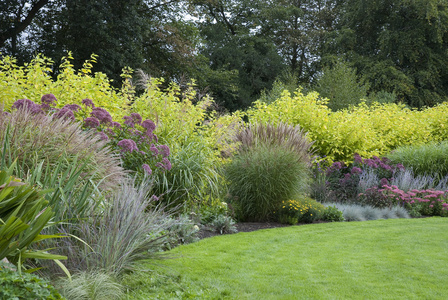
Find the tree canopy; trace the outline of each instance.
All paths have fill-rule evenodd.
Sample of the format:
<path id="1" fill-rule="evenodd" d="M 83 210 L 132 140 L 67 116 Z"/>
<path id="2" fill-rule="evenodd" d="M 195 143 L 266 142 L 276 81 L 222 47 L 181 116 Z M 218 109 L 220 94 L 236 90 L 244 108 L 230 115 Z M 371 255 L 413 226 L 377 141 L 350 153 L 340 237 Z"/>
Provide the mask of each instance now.
<path id="1" fill-rule="evenodd" d="M 57 62 L 71 50 L 76 68 L 94 53 L 99 56 L 93 70 L 104 72 L 119 86 L 121 70 L 126 66 L 142 70 L 150 75 L 180 82 L 186 79 L 195 79 L 198 88 L 211 94 L 222 108 L 233 110 L 247 107 L 265 91 L 271 89 L 275 81 L 291 74 L 296 86 L 325 90 L 322 86 L 330 86 L 333 74 L 347 77 L 344 82 L 353 82 L 353 78 L 362 78 L 362 94 L 372 98 L 386 95 L 414 107 L 432 106 L 448 99 L 448 2 L 444 0 L 244 0 L 131 0 L 127 1 L 109 0 L 10 0 L 0 2 L 0 52 L 4 55 L 13 55 L 21 62 L 26 62 L 39 52 Z M 350 72 L 344 73 L 342 69 L 331 69 L 335 66 L 345 66 Z M 337 93 L 344 97 L 349 94 L 341 90 Z M 334 61 L 339 61 L 341 65 L 333 65 Z M 354 102 L 344 98 L 344 103 Z M 334 107 L 346 107 L 342 104 Z"/>

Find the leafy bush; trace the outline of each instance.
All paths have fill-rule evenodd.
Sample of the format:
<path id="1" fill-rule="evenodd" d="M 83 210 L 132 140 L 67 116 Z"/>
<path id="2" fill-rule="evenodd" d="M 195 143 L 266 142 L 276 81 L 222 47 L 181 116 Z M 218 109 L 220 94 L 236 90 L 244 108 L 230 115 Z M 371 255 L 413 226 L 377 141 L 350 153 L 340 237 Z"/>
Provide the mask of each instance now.
<path id="1" fill-rule="evenodd" d="M 251 124 L 237 136 L 237 140 L 241 142 L 241 146 L 230 162 L 224 166 L 224 175 L 229 188 L 230 202 L 236 209 L 237 216 L 242 220 L 251 221 L 266 221 L 273 217 L 273 211 L 278 208 L 281 202 L 290 199 L 308 189 L 309 177 L 309 169 L 308 164 L 310 160 L 308 152 L 311 146 L 303 132 L 297 127 L 293 128 L 283 123 L 277 126 L 259 124 Z"/>
<path id="2" fill-rule="evenodd" d="M 429 216 L 448 216 L 448 204 L 447 191 L 425 190 L 418 190 L 414 189 L 407 192 L 402 191 L 396 186 L 384 185 L 381 191 L 395 203 L 399 204 L 411 210 L 413 206 L 418 206 L 418 213 L 413 211 L 413 214 L 419 214 Z"/>
<path id="3" fill-rule="evenodd" d="M 297 200 L 292 200 L 282 201 L 282 202 L 278 210 L 277 217 L 279 222 L 293 225 L 299 223 L 312 223 L 313 221 L 320 220 L 324 215 L 325 210 L 326 210 L 324 206 L 313 199 L 304 196 Z"/>
<path id="4" fill-rule="evenodd" d="M 448 140 L 448 102 L 437 106 L 419 111 L 409 109 L 402 105 L 390 103 L 386 104 L 374 104 L 370 106 L 364 103 L 347 110 L 332 112 L 327 105 L 329 101 L 319 97 L 318 93 L 313 92 L 306 95 L 299 90 L 292 97 L 289 92 L 285 91 L 280 98 L 270 104 L 259 101 L 254 102 L 253 106 L 246 112 L 250 122 L 271 122 L 276 123 L 285 122 L 294 126 L 298 125 L 307 132 L 310 139 L 315 141 L 314 146 L 319 155 L 326 156 L 329 161 L 341 161 L 348 163 L 353 161 L 353 153 L 358 153 L 363 157 L 369 157 L 386 155 L 392 150 L 404 145 L 419 145 L 434 141 Z"/>
<path id="5" fill-rule="evenodd" d="M 199 240 L 198 233 L 200 229 L 191 218 L 185 215 L 181 215 L 175 218 L 175 224 L 171 226 L 168 230 L 166 241 L 164 242 L 163 249 L 171 249 L 179 245 L 183 244 L 187 244 L 195 242 Z"/>
<path id="6" fill-rule="evenodd" d="M 336 206 L 332 205 L 334 206 L 329 205 L 331 206 L 327 206 L 323 213 L 322 220 L 332 222 L 341 222 L 345 220 L 343 216 L 343 212 L 339 210 Z"/>
<path id="7" fill-rule="evenodd" d="M 38 191 L 32 187 L 11 176 L 14 168 L 14 164 L 5 170 L 0 170 L 0 260 L 5 258 L 18 267 L 20 273 L 24 261 L 31 258 L 50 259 L 66 259 L 66 257 L 47 253 L 46 250 L 34 250 L 29 247 L 33 244 L 46 239 L 59 237 L 52 235 L 42 235 L 40 233 L 50 220 L 53 215 L 51 208 L 42 196 L 44 192 Z"/>
<path id="8" fill-rule="evenodd" d="M 416 146 L 412 145 L 403 146 L 396 149 L 387 156 L 393 162 L 402 164 L 408 169 L 412 169 L 415 176 L 422 176 L 429 175 L 434 177 L 438 180 L 444 177 L 448 176 L 448 142 L 443 142 L 439 143 L 430 143 Z"/>
<path id="9" fill-rule="evenodd" d="M 212 220 L 210 224 L 215 230 L 217 232 L 220 234 L 227 234 L 236 233 L 237 229 L 235 225 L 235 221 L 229 216 L 222 215 L 218 215 Z"/>
<path id="10" fill-rule="evenodd" d="M 353 163 L 347 166 L 344 162 L 335 162 L 326 170 L 326 179 L 328 183 L 329 195 L 328 200 L 336 202 L 363 202 L 377 206 L 384 206 L 390 204 L 386 199 L 382 199 L 381 193 L 376 193 L 375 189 L 384 184 L 388 184 L 396 172 L 405 168 L 400 164 L 392 165 L 386 157 L 380 158 L 375 156 L 370 159 L 364 159 L 355 153 Z"/>
<path id="11" fill-rule="evenodd" d="M 18 66 L 15 58 L 7 56 L 2 56 L 0 63 L 0 98 L 7 109 L 11 109 L 12 103 L 19 99 L 26 98 L 36 102 L 40 100 L 42 95 L 50 93 L 54 94 L 58 100 L 57 107 L 61 108 L 67 104 L 71 104 L 75 103 L 81 105 L 81 99 L 94 99 L 98 105 L 108 110 L 114 116 L 118 118 L 123 116 L 127 110 L 131 99 L 127 97 L 133 94 L 125 85 L 121 91 L 118 91 L 111 86 L 110 81 L 105 74 L 101 73 L 92 74 L 92 69 L 93 65 L 96 61 L 96 56 L 92 54 L 92 58 L 86 62 L 81 70 L 76 71 L 71 63 L 72 58 L 70 52 L 62 61 L 58 67 L 54 65 L 51 60 L 39 54 L 29 63 L 24 66 Z M 58 70 L 57 80 L 53 80 L 51 74 L 53 70 Z M 129 77 L 129 70 L 124 70 L 123 77 Z"/>
<path id="12" fill-rule="evenodd" d="M 34 274 L 25 273 L 19 274 L 19 272 L 14 269 L 15 267 L 0 260 L 0 281 L 1 285 L 0 294 L 0 299 L 41 299 L 50 300 L 63 299 L 59 292 L 47 281 Z"/>
<path id="13" fill-rule="evenodd" d="M 398 204 L 389 197 L 383 193 L 382 189 L 379 188 L 375 186 L 366 190 L 364 193 L 360 193 L 358 196 L 358 202 L 365 205 L 372 206 L 378 208 L 382 208 L 389 207 Z"/>
<path id="14" fill-rule="evenodd" d="M 63 278 L 59 279 L 57 283 L 61 294 L 68 299 L 73 300 L 96 299 L 115 299 L 119 300 L 124 298 L 124 288 L 116 280 L 113 276 L 107 273 L 99 271 L 95 271 L 93 272 L 80 272 L 72 276 L 71 280 Z"/>

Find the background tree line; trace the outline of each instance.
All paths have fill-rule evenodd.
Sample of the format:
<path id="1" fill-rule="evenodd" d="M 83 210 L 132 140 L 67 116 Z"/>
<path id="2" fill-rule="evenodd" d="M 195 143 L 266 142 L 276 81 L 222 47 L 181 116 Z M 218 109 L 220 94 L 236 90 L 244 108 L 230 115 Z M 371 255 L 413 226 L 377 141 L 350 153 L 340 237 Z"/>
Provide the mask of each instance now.
<path id="1" fill-rule="evenodd" d="M 79 66 L 94 53 L 100 56 L 93 70 L 104 72 L 119 86 L 122 67 L 139 68 L 150 75 L 180 82 L 194 78 L 199 88 L 213 95 L 220 107 L 230 110 L 244 108 L 260 97 L 271 102 L 283 88 L 293 90 L 299 87 L 316 90 L 329 99 L 332 109 L 337 110 L 364 98 L 369 101 L 402 102 L 413 107 L 431 106 L 446 100 L 448 96 L 448 2 L 444 0 L 230 0 L 39 0 L 30 1 L 9 0 L 0 2 L 0 52 L 4 55 L 13 55 L 21 62 L 26 62 L 39 52 L 57 62 L 69 51 L 73 52 L 75 68 Z"/>

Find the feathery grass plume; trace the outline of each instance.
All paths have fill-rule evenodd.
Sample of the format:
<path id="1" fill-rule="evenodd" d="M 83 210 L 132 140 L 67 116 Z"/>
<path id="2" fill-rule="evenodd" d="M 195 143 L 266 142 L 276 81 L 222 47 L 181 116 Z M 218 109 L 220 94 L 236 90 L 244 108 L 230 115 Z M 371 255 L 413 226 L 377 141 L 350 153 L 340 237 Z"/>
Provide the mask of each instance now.
<path id="1" fill-rule="evenodd" d="M 113 275 L 102 271 L 84 271 L 73 275 L 71 281 L 67 278 L 62 278 L 57 281 L 58 289 L 63 296 L 68 299 L 73 300 L 98 299 L 109 299 L 113 300 L 115 299 L 119 300 L 124 298 L 124 288 L 116 280 Z"/>
<path id="2" fill-rule="evenodd" d="M 396 149 L 387 156 L 393 163 L 401 163 L 407 168 L 412 168 L 414 175 L 429 175 L 435 177 L 437 181 L 448 175 L 448 142 L 444 142 L 436 143 L 432 143 L 416 146 L 403 146 Z"/>
<path id="3" fill-rule="evenodd" d="M 115 188 L 126 173 L 121 167 L 119 156 L 114 154 L 98 136 L 91 132 L 82 130 L 79 123 L 57 118 L 43 114 L 34 114 L 25 106 L 11 112 L 11 114 L 5 114 L 0 110 L 0 142 L 3 159 L 11 161 L 16 158 L 22 171 L 26 173 L 43 161 L 43 173 L 52 170 L 60 163 L 61 156 L 69 166 L 75 161 L 85 166 L 80 178 L 92 180 L 99 184 L 100 188 L 107 190 Z"/>
<path id="4" fill-rule="evenodd" d="M 395 174 L 392 179 L 390 184 L 397 186 L 401 190 L 407 192 L 413 189 L 421 190 L 425 189 L 444 190 L 448 190 L 448 185 L 447 183 L 448 179 L 448 175 L 442 178 L 430 175 L 414 175 L 413 169 L 404 169 L 406 170 L 401 170 Z"/>
<path id="5" fill-rule="evenodd" d="M 67 238 L 60 242 L 57 247 L 63 253 L 68 254 L 67 268 L 71 271 L 103 270 L 118 276 L 127 270 L 132 270 L 137 262 L 144 259 L 163 257 L 159 251 L 165 242 L 166 236 L 171 227 L 180 222 L 170 217 L 170 212 L 164 212 L 162 207 L 158 205 L 155 197 L 148 197 L 151 187 L 147 180 L 136 187 L 134 178 L 123 182 L 117 191 L 112 195 L 102 213 L 94 215 L 89 219 L 76 226 L 76 232 L 69 225 L 61 227 L 61 233 L 67 232 L 74 232 L 77 237 L 85 242 L 85 244 L 74 238 Z"/>
<path id="6" fill-rule="evenodd" d="M 307 191 L 310 183 L 310 154 L 312 143 L 307 140 L 306 135 L 299 127 L 293 127 L 283 123 L 277 126 L 269 124 L 251 124 L 236 135 L 235 139 L 242 144 L 229 163 L 225 165 L 223 170 L 225 178 L 228 183 L 230 202 L 235 208 L 239 218 L 248 221 L 265 221 L 273 218 L 273 213 L 281 203 Z"/>
<path id="7" fill-rule="evenodd" d="M 375 169 L 369 168 L 365 168 L 367 169 L 363 170 L 359 178 L 358 191 L 358 193 L 365 193 L 366 191 L 367 190 L 380 184 L 380 179 L 377 174 Z"/>
<path id="8" fill-rule="evenodd" d="M 239 151 L 247 151 L 258 145 L 268 145 L 276 147 L 280 147 L 293 150 L 297 155 L 297 159 L 310 165 L 311 161 L 312 143 L 307 138 L 307 134 L 298 126 L 292 126 L 282 122 L 276 125 L 261 123 L 250 124 L 245 128 L 238 132 L 235 137 L 236 141 L 241 143 Z"/>

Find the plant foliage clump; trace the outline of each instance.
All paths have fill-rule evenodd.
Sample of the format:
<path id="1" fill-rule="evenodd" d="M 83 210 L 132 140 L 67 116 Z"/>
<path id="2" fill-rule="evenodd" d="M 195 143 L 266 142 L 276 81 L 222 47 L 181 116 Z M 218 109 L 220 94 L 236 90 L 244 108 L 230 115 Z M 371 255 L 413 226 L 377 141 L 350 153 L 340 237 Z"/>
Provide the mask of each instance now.
<path id="1" fill-rule="evenodd" d="M 15 270 L 13 265 L 0 261 L 0 286 L 1 284 L 0 295 L 0 299 L 38 299 L 53 300 L 64 299 L 56 289 L 45 280 L 33 274 L 25 273 L 19 274 L 19 272 Z"/>
<path id="2" fill-rule="evenodd" d="M 228 183 L 230 199 L 231 204 L 236 207 L 238 217 L 243 220 L 264 221 L 271 219 L 274 212 L 282 201 L 290 199 L 307 190 L 309 183 L 309 154 L 312 143 L 308 141 L 305 133 L 297 127 L 292 127 L 285 124 L 274 125 L 266 124 L 251 124 L 235 137 L 242 145 L 228 164 L 224 168 L 225 177 Z"/>
<path id="3" fill-rule="evenodd" d="M 407 168 L 411 169 L 416 176 L 435 176 L 437 180 L 439 180 L 448 175 L 448 142 L 433 143 L 435 142 L 416 146 L 411 145 L 399 147 L 392 152 L 387 156 L 393 163 L 401 163 Z"/>

